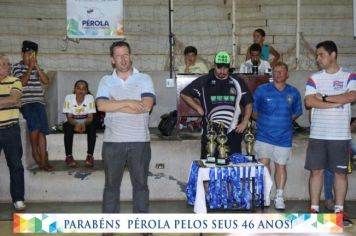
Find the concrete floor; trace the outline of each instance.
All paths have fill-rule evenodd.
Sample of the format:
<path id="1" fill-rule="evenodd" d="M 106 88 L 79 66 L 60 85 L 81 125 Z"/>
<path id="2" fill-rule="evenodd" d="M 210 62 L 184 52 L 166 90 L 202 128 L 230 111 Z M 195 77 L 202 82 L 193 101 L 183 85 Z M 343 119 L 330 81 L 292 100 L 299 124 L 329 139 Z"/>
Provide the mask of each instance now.
<path id="1" fill-rule="evenodd" d="M 69 203 L 55 202 L 37 203 L 31 202 L 27 204 L 27 209 L 23 213 L 101 213 L 101 202 L 89 202 Z M 150 201 L 150 213 L 193 213 L 193 207 L 186 204 L 186 201 Z M 7 236 L 14 235 L 12 232 L 12 220 L 13 208 L 11 203 L 0 203 L 0 236 Z M 305 212 L 309 205 L 309 201 L 287 201 L 286 204 L 287 209 L 284 211 L 278 211 L 274 209 L 273 204 L 269 207 L 262 210 L 258 208 L 253 212 L 258 213 L 280 213 L 284 212 L 301 213 Z M 356 235 L 356 201 L 348 201 L 346 204 L 346 210 L 349 214 L 351 219 L 353 219 L 354 225 L 344 229 L 345 233 L 342 235 Z M 122 202 L 121 207 L 123 213 L 130 213 L 132 208 L 131 202 Z M 321 202 L 321 212 L 327 212 L 324 208 Z M 86 234 L 65 234 L 68 235 L 78 236 Z M 183 234 L 168 234 L 171 236 L 178 236 Z M 233 211 L 238 214 L 239 212 L 246 213 L 246 211 Z M 134 236 L 139 234 L 128 234 L 126 235 Z M 36 234 L 20 234 L 23 235 L 38 235 Z M 212 236 L 218 234 L 203 234 Z M 199 235 L 197 234 L 185 234 L 183 235 Z M 89 234 L 94 236 L 100 234 Z M 281 235 L 291 235 L 289 234 L 278 234 Z M 154 234 L 157 235 L 166 235 L 164 234 Z M 124 234 L 115 234 L 119 236 Z M 265 235 L 273 235 L 271 234 L 262 234 Z M 222 214 L 222 212 L 217 212 Z"/>
<path id="2" fill-rule="evenodd" d="M 89 201 L 83 202 L 43 202 L 27 201 L 27 210 L 23 213 L 101 213 L 101 202 L 96 201 L 94 202 Z M 185 201 L 181 200 L 174 201 L 170 200 L 164 201 L 150 201 L 150 213 L 193 213 L 193 207 L 187 205 Z M 7 236 L 14 235 L 12 232 L 12 215 L 14 211 L 12 204 L 8 202 L 0 202 L 0 236 Z M 345 207 L 354 223 L 354 227 L 344 228 L 345 233 L 342 235 L 356 235 L 356 200 L 352 201 L 347 201 Z M 284 212 L 293 213 L 304 213 L 309 206 L 309 201 L 304 201 L 290 200 L 286 202 L 287 209 Z M 83 161 L 79 161 L 77 169 L 83 169 L 87 171 L 99 171 L 103 169 L 102 162 L 97 160 L 93 169 L 89 169 L 83 168 Z M 63 160 L 50 161 L 59 172 L 68 170 Z M 255 213 L 281 213 L 281 211 L 276 211 L 272 203 L 271 207 L 266 208 L 262 211 L 261 209 L 256 209 Z M 132 208 L 131 202 L 126 202 L 126 201 L 121 204 L 122 213 L 130 213 Z M 193 140 L 199 138 L 199 133 L 192 133 L 182 132 L 184 138 Z M 175 135 L 170 137 L 165 137 L 162 139 L 174 140 L 178 138 Z M 85 234 L 65 234 L 74 236 L 87 235 Z M 321 201 L 321 212 L 328 212 L 323 209 L 323 204 Z M 179 236 L 183 234 L 168 234 L 171 236 Z M 36 234 L 20 234 L 23 235 L 38 235 Z M 218 234 L 203 234 L 213 236 Z M 130 236 L 134 236 L 139 234 L 129 234 Z M 199 235 L 197 234 L 185 234 L 183 235 Z M 298 136 L 303 136 L 306 134 L 303 133 Z M 89 234 L 94 236 L 101 234 Z M 237 214 L 241 212 L 233 211 Z M 262 234 L 265 235 L 274 235 L 272 234 Z M 289 234 L 279 234 L 282 235 L 291 235 Z M 114 234 L 118 236 L 123 234 Z M 157 235 L 165 235 L 163 234 L 154 234 Z M 246 211 L 242 211 L 242 213 L 246 213 Z M 153 132 L 154 134 L 159 135 Z"/>

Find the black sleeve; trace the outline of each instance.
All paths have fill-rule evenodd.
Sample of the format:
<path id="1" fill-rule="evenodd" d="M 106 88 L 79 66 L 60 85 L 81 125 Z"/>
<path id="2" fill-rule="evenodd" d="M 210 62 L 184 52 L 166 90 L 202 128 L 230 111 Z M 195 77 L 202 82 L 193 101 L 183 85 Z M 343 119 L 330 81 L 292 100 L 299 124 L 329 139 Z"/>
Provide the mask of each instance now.
<path id="1" fill-rule="evenodd" d="M 181 94 L 187 95 L 187 96 L 195 98 L 200 98 L 203 85 L 203 82 L 207 80 L 208 79 L 206 75 L 199 77 L 198 78 L 194 80 L 181 91 Z"/>
<path id="2" fill-rule="evenodd" d="M 236 78 L 241 88 L 242 96 L 240 101 L 240 105 L 245 106 L 250 103 L 253 103 L 253 98 L 252 94 L 248 88 L 245 82 L 240 78 Z"/>

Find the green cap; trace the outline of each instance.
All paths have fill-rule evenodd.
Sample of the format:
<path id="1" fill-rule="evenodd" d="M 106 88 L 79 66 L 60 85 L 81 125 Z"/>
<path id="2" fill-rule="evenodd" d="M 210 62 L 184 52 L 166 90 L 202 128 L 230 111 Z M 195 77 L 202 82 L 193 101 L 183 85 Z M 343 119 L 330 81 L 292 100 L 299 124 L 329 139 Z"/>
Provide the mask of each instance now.
<path id="1" fill-rule="evenodd" d="M 215 57 L 215 64 L 230 64 L 231 61 L 230 56 L 226 51 L 221 51 L 217 53 Z"/>

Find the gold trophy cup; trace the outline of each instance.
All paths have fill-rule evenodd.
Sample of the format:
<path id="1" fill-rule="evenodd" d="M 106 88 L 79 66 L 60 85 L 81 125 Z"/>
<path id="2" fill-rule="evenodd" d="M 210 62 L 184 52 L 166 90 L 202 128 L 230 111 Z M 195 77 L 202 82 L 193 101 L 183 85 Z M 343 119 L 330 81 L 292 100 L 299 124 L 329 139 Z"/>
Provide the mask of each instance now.
<path id="1" fill-rule="evenodd" d="M 246 145 L 246 150 L 247 156 L 251 157 L 253 161 L 255 158 L 253 154 L 253 147 L 255 140 L 255 136 L 252 131 L 252 125 L 251 121 L 249 121 L 247 126 L 245 135 L 244 136 L 244 141 Z"/>
<path id="2" fill-rule="evenodd" d="M 207 150 L 207 163 L 215 163 L 216 161 L 216 159 L 214 155 L 217 144 L 215 140 L 217 136 L 216 132 L 214 131 L 212 121 L 210 120 L 208 124 L 208 131 L 206 136 L 208 140 L 206 148 Z"/>
<path id="3" fill-rule="evenodd" d="M 228 139 L 225 133 L 224 132 L 224 125 L 222 121 L 220 124 L 220 132 L 218 136 L 217 137 L 217 142 L 219 143 L 218 148 L 218 157 L 216 160 L 216 164 L 219 165 L 227 165 L 229 164 L 228 159 L 228 153 L 230 150 L 228 146 L 224 144 L 226 144 L 228 140 Z"/>

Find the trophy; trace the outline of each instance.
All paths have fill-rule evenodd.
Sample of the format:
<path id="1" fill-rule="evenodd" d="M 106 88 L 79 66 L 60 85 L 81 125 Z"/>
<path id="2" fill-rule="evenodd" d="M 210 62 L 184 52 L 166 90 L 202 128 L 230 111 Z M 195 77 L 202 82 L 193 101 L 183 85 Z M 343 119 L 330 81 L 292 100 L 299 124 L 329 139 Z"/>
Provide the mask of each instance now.
<path id="1" fill-rule="evenodd" d="M 208 131 L 206 136 L 208 140 L 206 148 L 207 150 L 207 163 L 215 163 L 216 161 L 216 159 L 214 155 L 215 154 L 215 150 L 217 145 L 215 141 L 217 135 L 213 128 L 212 120 L 210 120 L 208 124 Z"/>
<path id="2" fill-rule="evenodd" d="M 220 124 L 220 132 L 218 136 L 217 135 L 218 149 L 218 157 L 216 161 L 216 164 L 219 165 L 227 165 L 229 164 L 228 157 L 228 153 L 230 150 L 228 146 L 224 144 L 226 144 L 228 140 L 228 139 L 225 133 L 224 132 L 224 125 L 222 121 Z"/>
<path id="3" fill-rule="evenodd" d="M 252 157 L 253 162 L 255 159 L 255 158 L 252 151 L 254 142 L 255 142 L 255 136 L 252 131 L 252 125 L 251 121 L 249 121 L 247 127 L 246 132 L 244 136 L 244 141 L 246 145 L 246 150 L 247 156 Z"/>

